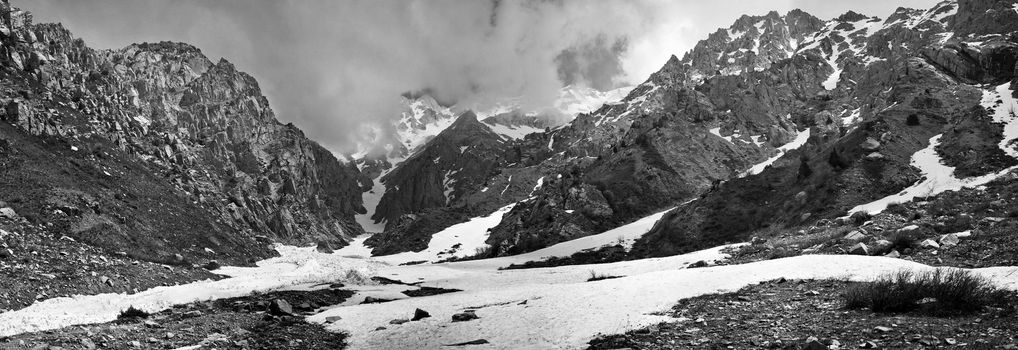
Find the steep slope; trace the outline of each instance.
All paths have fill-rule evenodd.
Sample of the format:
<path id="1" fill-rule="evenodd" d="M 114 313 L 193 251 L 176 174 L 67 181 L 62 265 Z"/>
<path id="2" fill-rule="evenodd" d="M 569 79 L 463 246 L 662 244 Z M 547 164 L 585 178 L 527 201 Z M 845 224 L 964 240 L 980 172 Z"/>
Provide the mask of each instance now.
<path id="1" fill-rule="evenodd" d="M 471 209 L 464 208 L 471 204 L 463 199 L 465 194 L 489 188 L 484 180 L 490 177 L 492 172 L 508 164 L 505 157 L 511 143 L 504 140 L 502 135 L 494 133 L 489 126 L 478 121 L 475 113 L 467 112 L 459 116 L 454 123 L 426 144 L 423 148 L 380 179 L 387 188 L 376 209 L 373 220 L 387 222 L 385 233 L 372 236 L 368 243 L 379 248 L 375 252 L 381 254 L 426 248 L 429 235 L 447 226 L 466 220 Z M 438 215 L 416 214 L 433 209 L 442 210 Z M 451 206 L 451 212 L 440 209 Z"/>
<path id="2" fill-rule="evenodd" d="M 353 221 L 354 213 L 362 210 L 359 181 L 363 180 L 354 164 L 341 162 L 328 151 L 307 138 L 295 126 L 279 124 L 255 80 L 226 61 L 212 62 L 192 46 L 176 43 L 138 44 L 115 50 L 92 50 L 60 25 L 32 23 L 30 13 L 11 8 L 3 1 L 3 88 L 4 119 L 26 135 L 9 134 L 23 144 L 64 145 L 73 151 L 47 149 L 51 156 L 78 163 L 85 173 L 67 177 L 44 177 L 17 190 L 38 193 L 15 205 L 20 213 L 52 217 L 52 206 L 66 201 L 78 208 L 59 220 L 74 228 L 69 236 L 112 249 L 136 251 L 140 255 L 164 256 L 176 253 L 202 257 L 242 255 L 260 245 L 253 240 L 298 243 L 325 241 L 338 245 L 363 231 Z M 36 172 L 39 153 L 25 149 L 23 160 L 6 169 L 6 186 L 24 186 L 17 178 Z M 162 184 L 142 189 L 131 182 L 140 180 Z M 173 203 L 178 207 L 167 212 L 159 207 Z M 136 201 L 139 191 L 152 201 Z M 125 181 L 112 186 L 126 192 L 111 191 L 110 182 Z M 95 202 L 100 208 L 77 201 Z"/>
<path id="3" fill-rule="evenodd" d="M 699 199 L 666 215 L 633 249 L 641 256 L 669 255 L 717 243 L 747 239 L 754 230 L 770 227 L 799 227 L 834 219 L 859 210 L 869 211 L 867 203 L 886 203 L 882 198 L 912 199 L 899 193 L 933 196 L 959 180 L 938 180 L 927 185 L 924 179 L 973 178 L 972 186 L 1004 173 L 1016 164 L 1011 143 L 1016 136 L 1009 132 L 1014 116 L 1006 112 L 995 117 L 994 101 L 1004 98 L 999 91 L 1012 94 L 1018 83 L 1018 42 L 1008 24 L 995 29 L 978 26 L 986 35 L 971 34 L 973 17 L 986 16 L 985 22 L 994 23 L 999 16 L 1018 20 L 1018 13 L 1007 2 L 945 1 L 928 10 L 899 9 L 884 21 L 848 14 L 828 23 L 799 54 L 821 56 L 837 68 L 825 87 L 831 90 L 821 114 L 836 122 L 839 115 L 847 116 L 848 128 L 829 128 L 814 124 L 813 135 L 805 146 L 786 155 L 758 175 L 725 182 Z M 930 186 L 914 192 L 908 189 L 916 185 Z"/>

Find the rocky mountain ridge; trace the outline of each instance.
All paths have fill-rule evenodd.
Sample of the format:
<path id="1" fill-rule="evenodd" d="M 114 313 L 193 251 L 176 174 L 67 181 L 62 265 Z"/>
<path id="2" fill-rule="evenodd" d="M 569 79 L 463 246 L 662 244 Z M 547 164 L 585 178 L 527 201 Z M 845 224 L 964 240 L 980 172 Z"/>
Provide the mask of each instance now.
<path id="1" fill-rule="evenodd" d="M 21 213 L 48 216 L 55 202 L 67 202 L 67 220 L 73 227 L 96 221 L 120 234 L 109 237 L 101 233 L 92 238 L 98 245 L 119 250 L 141 249 L 152 255 L 182 254 L 187 258 L 215 258 L 209 251 L 240 252 L 273 241 L 293 243 L 327 242 L 336 246 L 363 232 L 353 219 L 355 212 L 364 212 L 359 195 L 363 179 L 354 164 L 341 162 L 323 147 L 305 137 L 295 126 L 278 122 L 253 77 L 241 72 L 227 60 L 211 61 L 192 45 L 165 42 L 137 44 L 114 50 L 92 50 L 59 24 L 34 24 L 29 13 L 11 7 L 6 0 L 0 4 L 3 16 L 4 120 L 44 142 L 63 144 L 72 151 L 58 156 L 79 159 L 85 167 L 99 166 L 95 174 L 63 186 L 39 183 L 45 201 L 23 200 L 14 208 Z M 103 167 L 100 159 L 136 159 L 165 182 L 167 196 L 181 199 L 181 206 L 208 213 L 195 215 L 194 222 L 208 221 L 215 227 L 207 232 L 162 232 L 148 224 L 131 222 L 146 214 L 128 216 L 126 223 L 107 210 L 121 196 L 81 185 L 88 178 L 100 183 L 126 181 L 137 173 L 120 171 L 115 163 Z M 136 248 L 128 241 L 155 238 L 162 237 Z M 29 169 L 16 166 L 6 169 L 8 177 Z M 201 244 L 182 241 L 191 236 L 212 240 Z M 229 244 L 215 237 L 232 237 Z M 62 195 L 69 189 L 79 195 Z"/>
<path id="2" fill-rule="evenodd" d="M 826 116 L 832 124 L 849 125 L 835 128 L 812 127 L 817 131 L 806 145 L 757 176 L 728 181 L 697 200 L 666 215 L 634 248 L 639 256 L 669 255 L 727 241 L 745 240 L 756 230 L 826 224 L 866 208 L 865 204 L 906 192 L 932 177 L 964 182 L 966 177 L 1000 174 L 1018 161 L 1009 155 L 1013 114 L 994 115 L 994 100 L 1007 99 L 995 91 L 1004 91 L 1013 96 L 1018 84 L 1018 54 L 1014 31 L 973 33 L 985 27 L 971 27 L 971 20 L 957 20 L 975 16 L 1018 18 L 1018 13 L 1005 2 L 969 1 L 944 1 L 928 10 L 899 9 L 884 21 L 859 16 L 843 17 L 830 22 L 801 52 L 826 59 L 838 68 L 828 79 L 829 99 L 816 117 Z M 924 148 L 931 150 L 931 163 L 949 165 L 948 174 L 931 173 L 915 160 Z M 927 190 L 921 197 L 938 194 Z"/>
<path id="3" fill-rule="evenodd" d="M 493 254 L 509 254 L 527 251 L 560 241 L 576 238 L 613 227 L 696 196 L 717 181 L 734 176 L 778 152 L 777 148 L 793 140 L 799 132 L 791 116 L 793 105 L 773 109 L 779 102 L 767 92 L 751 91 L 756 79 L 739 79 L 742 74 L 716 80 L 710 90 L 696 91 L 693 70 L 690 65 L 697 53 L 714 50 L 721 42 L 711 43 L 705 40 L 682 61 L 674 57 L 662 69 L 617 102 L 611 102 L 590 113 L 581 114 L 569 124 L 543 133 L 527 135 L 516 148 L 512 163 L 486 182 L 493 184 L 529 183 L 528 191 L 520 191 L 507 202 L 520 201 L 491 232 L 490 244 L 498 247 Z M 801 13 L 794 12 L 785 17 L 798 28 L 789 28 L 786 20 L 774 13 L 765 18 L 742 18 L 732 30 L 749 30 L 757 39 L 764 38 L 763 49 L 788 48 L 790 41 L 805 40 L 802 34 L 819 25 Z M 761 73 L 778 59 L 777 53 L 758 60 L 754 50 L 739 64 L 756 64 L 753 69 L 735 69 L 736 60 L 713 63 L 733 66 L 727 72 Z M 754 43 L 753 39 L 732 40 L 726 36 L 711 36 L 730 47 L 731 52 L 745 54 Z M 785 89 L 779 94 L 804 94 L 809 88 L 797 86 L 793 89 Z M 831 74 L 827 67 L 815 67 L 817 77 Z M 505 196 L 488 195 L 489 200 L 504 204 Z M 799 76 L 782 81 L 805 84 Z M 803 60 L 791 64 L 807 66 L 817 63 Z"/>
<path id="4" fill-rule="evenodd" d="M 972 31 L 970 24 L 954 23 L 953 18 L 972 15 L 968 9 L 988 6 L 979 1 L 944 1 L 927 10 L 900 8 L 884 20 L 851 12 L 825 22 L 801 11 L 742 17 L 730 28 L 718 30 L 680 59 L 674 58 L 621 101 L 610 103 L 559 128 L 525 137 L 516 148 L 516 158 L 486 183 L 506 184 L 523 180 L 534 187 L 511 198 L 518 202 L 490 232 L 491 255 L 515 254 L 601 231 L 713 191 L 729 180 L 749 181 L 767 191 L 768 175 L 754 176 L 769 168 L 788 168 L 815 177 L 823 159 L 841 167 L 845 157 L 868 157 L 866 181 L 851 186 L 875 188 L 870 194 L 885 193 L 913 182 L 917 173 L 908 160 L 931 135 L 925 122 L 905 144 L 888 145 L 888 131 L 903 125 L 866 123 L 877 114 L 900 113 L 909 118 L 942 120 L 944 114 L 960 113 L 956 106 L 935 101 L 955 88 L 941 66 L 978 78 L 965 80 L 972 84 L 992 66 L 997 73 L 1011 69 L 1007 58 L 990 59 L 978 49 L 956 54 L 972 34 L 962 40 L 953 36 Z M 820 155 L 812 154 L 832 143 L 845 145 L 864 141 L 887 144 L 886 150 L 836 147 Z M 835 214 L 820 215 L 797 212 L 795 225 Z M 983 13 L 998 19 L 1010 16 L 1003 5 Z M 928 110 L 918 113 L 900 110 L 905 103 L 920 106 L 929 103 Z M 906 76 L 912 89 L 894 89 Z M 766 224 L 750 221 L 738 223 L 754 229 Z M 1007 162 L 1006 157 L 992 156 L 969 162 L 978 163 L 991 158 Z M 811 206 L 831 199 L 822 195 Z M 514 203 L 499 195 L 497 203 Z M 822 186 L 838 187 L 825 178 Z M 929 85 L 916 96 L 915 87 Z M 981 147 L 969 140 L 963 147 Z M 993 130 L 986 124 L 975 129 Z M 1007 45 L 993 52 L 1007 52 Z M 976 60 L 983 64 L 958 63 Z"/>

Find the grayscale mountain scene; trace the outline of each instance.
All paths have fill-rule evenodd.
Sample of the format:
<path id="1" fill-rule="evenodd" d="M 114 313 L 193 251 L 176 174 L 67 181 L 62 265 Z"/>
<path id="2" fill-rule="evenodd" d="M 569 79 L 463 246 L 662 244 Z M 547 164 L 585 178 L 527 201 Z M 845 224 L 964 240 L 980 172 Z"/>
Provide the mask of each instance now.
<path id="1" fill-rule="evenodd" d="M 714 0 L 0 0 L 0 349 L 809 349 L 1018 349 L 1018 0 Z"/>

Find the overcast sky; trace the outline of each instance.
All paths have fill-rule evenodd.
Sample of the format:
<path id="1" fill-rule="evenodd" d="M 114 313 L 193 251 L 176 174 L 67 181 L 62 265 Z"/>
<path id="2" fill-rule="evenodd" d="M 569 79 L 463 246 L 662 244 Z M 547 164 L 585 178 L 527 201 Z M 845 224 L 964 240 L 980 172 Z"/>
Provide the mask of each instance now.
<path id="1" fill-rule="evenodd" d="M 297 124 L 314 139 L 337 151 L 345 152 L 344 142 L 357 124 L 399 116 L 399 93 L 431 87 L 441 98 L 483 104 L 506 97 L 521 96 L 526 105 L 546 106 L 565 82 L 603 88 L 642 82 L 673 54 L 680 56 L 717 27 L 727 27 L 742 14 L 761 15 L 773 9 L 783 13 L 798 7 L 825 20 L 849 10 L 884 17 L 898 7 L 929 8 L 936 0 L 862 0 L 844 1 L 822 0 L 679 0 L 613 1 L 591 0 L 99 0 L 11 0 L 15 5 L 33 12 L 37 22 L 60 22 L 95 48 L 119 48 L 135 42 L 182 41 L 197 46 L 214 61 L 223 56 L 257 78 L 280 120 Z"/>

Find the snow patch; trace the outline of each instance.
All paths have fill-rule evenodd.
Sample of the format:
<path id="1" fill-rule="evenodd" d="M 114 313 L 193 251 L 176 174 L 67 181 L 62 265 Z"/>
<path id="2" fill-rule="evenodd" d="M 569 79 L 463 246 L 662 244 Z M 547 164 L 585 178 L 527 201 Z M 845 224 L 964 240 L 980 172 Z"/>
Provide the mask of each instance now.
<path id="1" fill-rule="evenodd" d="M 789 151 L 797 149 L 806 143 L 810 135 L 810 129 L 807 129 L 797 134 L 794 140 L 778 148 L 778 154 L 762 162 L 755 165 L 743 173 L 739 174 L 739 178 L 751 175 L 756 175 L 760 173 L 765 169 L 772 164 Z"/>

